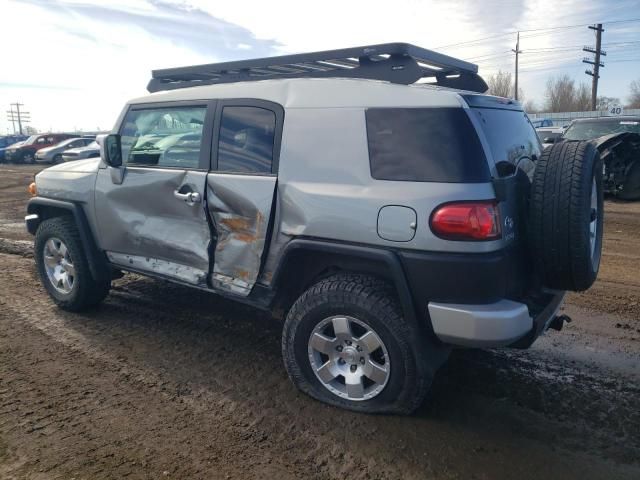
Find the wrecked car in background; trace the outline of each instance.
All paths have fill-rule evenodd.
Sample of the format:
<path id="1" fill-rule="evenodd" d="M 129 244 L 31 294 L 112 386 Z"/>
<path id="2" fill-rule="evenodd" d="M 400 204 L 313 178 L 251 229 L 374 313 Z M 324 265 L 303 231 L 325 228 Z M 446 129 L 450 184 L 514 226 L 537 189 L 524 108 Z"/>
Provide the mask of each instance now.
<path id="1" fill-rule="evenodd" d="M 620 117 L 605 117 L 574 120 L 564 133 L 559 141 L 568 140 L 591 140 L 597 148 L 604 163 L 604 172 L 603 183 L 605 191 L 625 200 L 640 200 L 640 116 L 622 116 Z"/>

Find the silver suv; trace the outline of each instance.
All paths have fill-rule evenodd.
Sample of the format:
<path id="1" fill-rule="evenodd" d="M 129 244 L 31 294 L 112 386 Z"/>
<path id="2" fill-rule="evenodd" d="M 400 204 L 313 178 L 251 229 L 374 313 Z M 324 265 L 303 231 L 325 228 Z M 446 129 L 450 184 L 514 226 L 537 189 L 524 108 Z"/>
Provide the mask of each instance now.
<path id="1" fill-rule="evenodd" d="M 28 203 L 27 229 L 35 235 L 35 257 L 40 278 L 56 305 L 75 312 L 97 304 L 106 297 L 112 280 L 123 271 L 136 272 L 215 293 L 269 311 L 284 319 L 282 351 L 287 372 L 297 387 L 318 400 L 357 411 L 409 413 L 420 405 L 436 372 L 453 346 L 527 348 L 547 327 L 562 328 L 563 317 L 556 316 L 566 290 L 584 290 L 594 282 L 598 270 L 602 238 L 602 167 L 596 150 L 586 142 L 570 142 L 542 151 L 536 133 L 518 102 L 479 94 L 487 89 L 475 65 L 406 44 L 388 44 L 323 52 L 155 71 L 148 87 L 152 94 L 127 103 L 111 135 L 100 137 L 102 157 L 55 166 L 36 175 L 37 196 Z"/>

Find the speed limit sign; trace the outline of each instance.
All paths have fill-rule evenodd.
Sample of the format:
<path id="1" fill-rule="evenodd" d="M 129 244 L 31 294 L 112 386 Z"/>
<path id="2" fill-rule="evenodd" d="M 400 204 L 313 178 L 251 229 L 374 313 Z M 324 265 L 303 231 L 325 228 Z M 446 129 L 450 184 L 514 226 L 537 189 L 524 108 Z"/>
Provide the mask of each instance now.
<path id="1" fill-rule="evenodd" d="M 609 115 L 616 116 L 622 115 L 623 113 L 623 107 L 618 104 L 614 104 L 616 105 L 609 106 L 608 111 Z"/>

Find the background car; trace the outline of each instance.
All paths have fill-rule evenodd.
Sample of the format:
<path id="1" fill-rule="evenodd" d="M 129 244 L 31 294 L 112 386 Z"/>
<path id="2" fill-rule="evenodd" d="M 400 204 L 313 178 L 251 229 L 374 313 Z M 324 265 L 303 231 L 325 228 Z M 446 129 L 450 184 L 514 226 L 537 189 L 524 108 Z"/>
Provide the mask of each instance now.
<path id="1" fill-rule="evenodd" d="M 540 140 L 545 148 L 550 145 L 556 142 L 555 141 L 561 137 L 564 131 L 562 127 L 543 127 L 541 128 L 537 128 L 536 132 Z"/>
<path id="2" fill-rule="evenodd" d="M 604 190 L 624 200 L 640 200 L 640 116 L 619 116 L 617 117 L 607 117 L 580 119 L 574 120 L 556 142 L 571 141 L 591 141 L 599 151 L 604 164 Z"/>
<path id="3" fill-rule="evenodd" d="M 25 135 L 8 135 L 6 136 L 0 136 L 0 162 L 4 161 L 5 155 L 5 150 L 9 147 L 21 142 L 22 142 L 29 137 Z"/>
<path id="4" fill-rule="evenodd" d="M 81 138 L 72 138 L 64 140 L 52 146 L 40 149 L 35 156 L 35 161 L 39 163 L 59 163 L 63 161 L 62 153 L 67 150 L 76 148 L 85 147 L 95 140 L 91 138 Z"/>
<path id="5" fill-rule="evenodd" d="M 57 144 L 63 140 L 76 137 L 76 135 L 66 134 L 49 134 L 43 134 L 33 135 L 19 145 L 14 145 L 5 150 L 5 160 L 9 162 L 20 163 L 34 163 L 35 159 L 35 155 L 38 150 Z"/>
<path id="6" fill-rule="evenodd" d="M 577 119 L 571 122 L 571 123 L 562 136 L 563 139 L 572 140 L 592 140 L 603 136 L 617 133 L 630 132 L 640 134 L 640 116 L 620 116 L 618 117 L 605 117 L 595 118 Z"/>
<path id="7" fill-rule="evenodd" d="M 548 127 L 552 127 L 553 125 L 553 120 L 549 119 L 540 119 L 538 120 L 532 120 L 531 122 L 534 128 Z"/>
<path id="8" fill-rule="evenodd" d="M 100 151 L 98 143 L 94 139 L 89 139 L 91 143 L 85 146 L 76 148 L 72 148 L 63 152 L 62 156 L 62 160 L 65 162 L 73 161 L 83 159 L 98 157 L 100 156 Z"/>

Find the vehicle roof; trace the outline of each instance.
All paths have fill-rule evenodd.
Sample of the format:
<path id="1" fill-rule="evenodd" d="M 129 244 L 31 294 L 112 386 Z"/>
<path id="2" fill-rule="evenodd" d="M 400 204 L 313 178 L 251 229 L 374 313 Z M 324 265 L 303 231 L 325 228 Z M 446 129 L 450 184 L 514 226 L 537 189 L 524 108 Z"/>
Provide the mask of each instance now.
<path id="1" fill-rule="evenodd" d="M 232 83 L 191 87 L 154 93 L 130 100 L 127 104 L 197 100 L 245 98 L 253 98 L 275 102 L 287 108 L 388 107 L 420 106 L 459 107 L 463 105 L 459 91 L 424 84 L 400 85 L 376 80 L 333 78 L 326 79 L 306 78 L 295 78 Z"/>
<path id="2" fill-rule="evenodd" d="M 621 115 L 622 116 L 600 117 L 582 118 L 573 120 L 572 123 L 584 123 L 589 122 L 589 123 L 617 121 L 640 121 L 640 116 L 628 115 L 629 116 Z"/>

